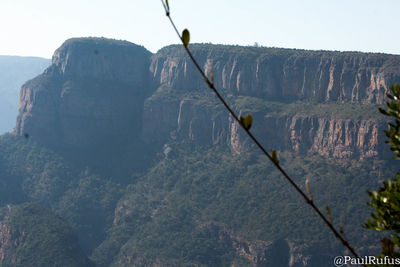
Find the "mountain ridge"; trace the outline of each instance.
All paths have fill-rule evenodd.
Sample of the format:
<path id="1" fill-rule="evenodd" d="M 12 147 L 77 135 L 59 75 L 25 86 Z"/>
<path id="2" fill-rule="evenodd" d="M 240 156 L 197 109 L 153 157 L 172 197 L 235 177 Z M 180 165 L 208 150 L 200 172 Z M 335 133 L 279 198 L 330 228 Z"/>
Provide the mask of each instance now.
<path id="1" fill-rule="evenodd" d="M 184 54 L 182 48 L 168 47 L 154 55 L 141 47 L 127 42 L 97 38 L 70 39 L 56 51 L 53 64 L 41 75 L 25 84 L 21 92 L 21 106 L 15 134 L 0 136 L 0 182 L 21 198 L 6 196 L 0 203 L 20 204 L 29 201 L 36 201 L 48 207 L 78 232 L 79 245 L 97 266 L 316 266 L 331 264 L 334 256 L 346 253 L 280 177 L 276 170 L 260 156 L 209 90 Z M 384 102 L 384 94 L 389 84 L 400 76 L 396 71 L 400 57 L 358 54 L 348 62 L 361 62 L 359 67 L 352 69 L 331 52 L 330 61 L 321 56 L 320 78 L 309 74 L 315 64 L 307 65 L 307 55 L 315 57 L 324 53 L 297 51 L 299 59 L 285 49 L 268 50 L 271 55 L 251 47 L 238 47 L 229 52 L 230 46 L 190 45 L 209 75 L 211 60 L 216 83 L 224 96 L 238 114 L 252 113 L 255 121 L 251 130 L 266 147 L 278 150 L 280 162 L 302 189 L 307 176 L 317 206 L 322 209 L 328 203 L 336 224 L 342 225 L 351 242 L 363 256 L 377 252 L 379 236 L 360 227 L 371 210 L 364 205 L 368 197 L 365 193 L 394 171 L 395 167 L 384 141 L 385 120 L 380 117 L 377 107 Z M 253 59 L 259 62 L 259 78 L 252 81 L 257 65 Z M 293 85 L 282 91 L 281 86 L 292 81 Z M 310 83 L 318 93 L 313 95 L 312 88 L 302 87 Z M 344 73 L 337 83 L 336 72 Z M 348 97 L 352 90 L 359 93 Z M 275 59 L 273 51 L 281 53 Z M 321 88 L 315 89 L 321 78 Z M 263 90 L 254 93 L 261 85 Z M 332 79 L 331 90 L 327 90 Z"/>
<path id="2" fill-rule="evenodd" d="M 56 136 L 62 136 L 63 140 L 73 139 L 80 134 L 78 128 L 69 134 L 63 134 L 69 127 L 64 126 L 54 127 L 56 122 L 68 117 L 67 110 L 54 110 L 59 106 L 67 108 L 74 103 L 80 103 L 75 109 L 79 110 L 72 116 L 81 116 L 100 105 L 92 101 L 104 102 L 104 98 L 113 99 L 113 94 L 94 100 L 95 95 L 108 90 L 85 95 L 84 88 L 91 88 L 90 84 L 79 84 L 78 77 L 85 79 L 101 79 L 91 83 L 99 88 L 108 83 L 110 88 L 121 88 L 119 93 L 123 99 L 135 99 L 138 110 L 127 111 L 128 103 L 117 105 L 126 108 L 110 116 L 122 116 L 128 121 L 132 119 L 129 114 L 140 114 L 140 109 L 144 105 L 143 113 L 140 117 L 142 129 L 138 129 L 144 138 L 148 135 L 165 143 L 169 131 L 181 132 L 180 137 L 192 140 L 194 135 L 203 136 L 200 132 L 207 129 L 207 125 L 219 125 L 220 129 L 211 136 L 225 136 L 218 139 L 225 143 L 229 143 L 235 152 L 240 152 L 240 148 L 248 145 L 233 144 L 239 140 L 236 126 L 229 123 L 229 118 L 223 113 L 215 120 L 198 114 L 198 120 L 186 122 L 192 126 L 182 126 L 179 118 L 188 117 L 179 112 L 184 102 L 164 100 L 152 102 L 150 97 L 155 89 L 140 91 L 141 96 L 129 96 L 129 86 L 159 88 L 156 94 L 168 91 L 190 103 L 187 112 L 194 107 L 203 105 L 201 101 L 197 104 L 196 100 L 186 100 L 185 94 L 209 94 L 200 76 L 194 71 L 194 67 L 178 46 L 169 46 L 152 55 L 142 47 L 135 55 L 143 53 L 145 59 L 123 59 L 134 67 L 137 60 L 141 61 L 142 70 L 127 71 L 128 65 L 115 72 L 118 67 L 115 62 L 121 61 L 126 52 L 119 51 L 118 60 L 107 57 L 108 49 L 125 49 L 133 45 L 128 42 L 98 38 L 76 39 L 67 40 L 55 53 L 52 66 L 46 70 L 37 86 L 33 80 L 22 87 L 20 115 L 17 120 L 16 133 L 22 135 L 26 132 L 32 136 L 39 135 L 46 136 L 46 141 L 55 140 Z M 215 84 L 228 99 L 241 97 L 245 100 L 243 104 L 238 103 L 238 109 L 252 109 L 252 103 L 244 98 L 251 97 L 258 101 L 265 102 L 265 106 L 255 111 L 259 114 L 259 123 L 255 125 L 254 131 L 259 132 L 261 140 L 271 140 L 271 132 L 259 128 L 270 123 L 264 117 L 274 108 L 274 103 L 308 102 L 312 105 L 343 103 L 376 105 L 382 104 L 389 85 L 400 78 L 400 56 L 377 54 L 307 51 L 287 49 L 202 45 L 195 44 L 190 46 L 208 75 L 212 61 Z M 352 156 L 369 157 L 382 153 L 384 123 L 377 121 L 378 113 L 372 118 L 358 120 L 355 114 L 356 123 L 350 123 L 330 118 L 329 114 L 321 110 L 315 116 L 313 136 L 306 136 L 295 129 L 296 117 L 289 118 L 289 122 L 276 122 L 276 129 L 282 129 L 276 136 L 285 136 L 286 144 L 283 148 L 302 153 L 314 153 L 341 158 Z M 47 100 L 53 102 L 35 106 L 47 109 L 35 112 L 54 116 L 40 119 L 30 109 L 33 105 L 33 101 L 40 101 L 41 97 L 51 97 Z M 64 128 L 63 133 L 50 133 L 43 130 L 34 128 L 36 116 L 40 121 L 47 121 L 45 129 Z M 41 84 L 48 82 L 56 82 L 59 78 L 62 82 L 47 87 L 58 88 L 58 92 L 39 93 Z M 169 121 L 163 120 L 155 129 L 150 123 L 156 119 L 168 115 Z M 299 149 L 297 144 L 300 140 L 308 140 L 309 145 Z M 334 147 L 346 144 L 352 151 L 346 153 L 347 148 L 337 151 Z M 158 114 L 162 101 L 166 101 L 167 109 Z M 363 125 L 371 125 L 366 132 L 357 131 Z M 73 103 L 66 102 L 71 94 L 75 94 Z M 361 148 L 365 143 L 370 143 L 373 149 Z M 320 149 L 325 143 L 329 145 L 328 152 Z M 104 125 L 94 132 L 103 132 L 108 126 Z M 69 76 L 74 77 L 75 82 L 68 82 Z M 335 137 L 331 137 L 330 131 L 338 133 Z M 211 144 L 216 140 L 209 138 L 207 142 Z M 83 88 L 72 92 L 69 88 Z M 349 138 L 348 132 L 354 132 L 353 136 Z M 109 60 L 111 65 L 107 65 L 104 60 Z M 68 69 L 79 72 L 69 73 Z M 100 121 L 93 116 L 92 121 Z M 71 144 L 76 141 L 71 140 L 66 143 Z M 116 130 L 120 126 L 111 126 Z M 160 136 L 159 132 L 168 133 Z M 212 99 L 211 95 L 204 99 Z M 90 109 L 82 109 L 86 105 Z M 353 113 L 361 112 L 353 109 Z M 326 126 L 331 124 L 340 126 Z M 186 128 L 189 132 L 183 133 Z M 123 89 L 125 83 L 128 87 Z"/>

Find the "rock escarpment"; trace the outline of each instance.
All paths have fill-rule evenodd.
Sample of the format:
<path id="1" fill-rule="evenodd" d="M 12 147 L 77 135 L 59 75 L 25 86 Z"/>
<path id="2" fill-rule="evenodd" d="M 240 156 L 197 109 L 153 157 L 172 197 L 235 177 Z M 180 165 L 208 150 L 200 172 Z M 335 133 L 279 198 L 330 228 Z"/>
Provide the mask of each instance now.
<path id="1" fill-rule="evenodd" d="M 263 109 L 254 108 L 252 103 L 236 107 L 238 113 L 251 110 L 256 120 L 252 130 L 267 147 L 273 147 L 298 153 L 314 153 L 329 157 L 339 158 L 380 156 L 387 153 L 383 145 L 385 124 L 375 105 L 385 102 L 385 95 L 391 84 L 400 81 L 400 56 L 349 52 L 305 51 L 301 50 L 205 45 L 191 45 L 192 52 L 208 76 L 212 65 L 215 84 L 234 106 L 237 98 L 254 98 L 258 101 L 265 102 Z M 150 68 L 156 80 L 165 87 L 170 88 L 181 94 L 182 101 L 168 101 L 168 109 L 159 114 L 158 107 L 164 105 L 162 101 L 147 101 L 145 108 L 145 117 L 144 126 L 145 136 L 153 138 L 164 138 L 152 130 L 151 122 L 161 117 L 175 117 L 158 128 L 203 145 L 228 144 L 237 154 L 249 147 L 240 127 L 216 104 L 210 105 L 204 104 L 207 100 L 194 100 L 184 95 L 204 93 L 208 89 L 181 47 L 171 46 L 163 49 L 153 56 Z M 309 114 L 299 105 L 301 115 L 295 110 L 286 113 L 290 103 L 307 103 L 312 106 Z M 274 105 L 269 102 L 281 103 L 284 115 L 274 112 Z M 339 103 L 348 105 L 336 109 L 340 112 L 333 112 L 329 107 Z M 363 115 L 368 108 L 369 117 Z M 357 107 L 350 111 L 351 104 Z M 320 104 L 327 107 L 320 108 Z"/>
<path id="2" fill-rule="evenodd" d="M 180 46 L 165 47 L 153 55 L 143 48 L 127 42 L 94 38 L 68 40 L 54 54 L 51 66 L 41 75 L 25 84 L 21 91 L 20 113 L 17 120 L 16 133 L 22 136 L 26 133 L 47 143 L 75 147 L 118 139 L 131 138 L 141 138 L 150 143 L 157 143 L 161 146 L 171 140 L 187 140 L 202 145 L 228 145 L 239 154 L 247 145 L 241 131 L 224 110 L 207 92 L 203 81 Z M 299 153 L 313 153 L 337 158 L 378 156 L 382 154 L 383 135 L 382 130 L 385 126 L 378 112 L 369 116 L 363 116 L 365 108 L 352 110 L 342 116 L 329 109 L 319 109 L 318 104 L 334 106 L 338 103 L 361 106 L 376 110 L 374 105 L 383 103 L 390 84 L 400 81 L 400 56 L 349 52 L 334 52 L 210 45 L 191 45 L 193 53 L 209 76 L 212 66 L 216 87 L 235 105 L 235 98 L 253 98 L 262 104 L 262 108 L 254 108 L 252 101 L 235 107 L 239 113 L 250 111 L 254 114 L 256 122 L 252 130 L 266 145 Z M 291 103 L 311 103 L 311 113 L 304 109 L 298 115 L 295 107 L 288 113 Z M 281 114 L 275 111 L 272 103 L 280 103 Z"/>
<path id="3" fill-rule="evenodd" d="M 22 87 L 20 97 L 20 109 L 15 131 L 20 135 L 27 133 L 31 137 L 45 143 L 59 146 L 78 147 L 88 144 L 103 143 L 140 132 L 141 118 L 144 98 L 152 92 L 153 84 L 148 68 L 151 54 L 144 48 L 125 41 L 108 40 L 103 38 L 68 39 L 54 54 L 51 66 L 42 74 L 34 79 L 29 81 Z"/>
<path id="4" fill-rule="evenodd" d="M 259 48 L 232 46 L 210 45 L 192 45 L 191 48 L 195 57 L 208 75 L 212 66 L 216 87 L 235 95 L 252 96 L 270 100 L 275 99 L 280 101 L 309 100 L 322 102 L 383 103 L 385 93 L 390 85 L 400 80 L 400 56 L 381 54 L 349 52 L 314 51 L 297 50 L 273 48 Z M 200 75 L 194 71 L 194 67 L 182 48 L 178 46 L 170 46 L 160 50 L 153 58 L 151 67 L 154 77 L 160 82 L 178 90 L 187 90 L 194 91 L 204 87 L 204 83 Z"/>
<path id="5" fill-rule="evenodd" d="M 376 110 L 376 117 L 364 118 L 355 113 L 353 118 L 340 116 L 336 114 L 316 114 L 312 115 L 298 114 L 272 114 L 267 110 L 252 112 L 255 122 L 251 132 L 267 147 L 272 147 L 282 150 L 288 150 L 300 154 L 318 154 L 326 157 L 343 158 L 385 157 L 391 153 L 384 144 L 385 136 L 384 131 L 388 125 L 380 118 L 376 106 L 369 107 Z M 252 148 L 251 143 L 241 128 L 220 105 L 205 104 L 201 101 L 190 99 L 184 99 L 180 101 L 155 102 L 147 101 L 145 105 L 144 136 L 146 140 L 165 142 L 169 139 L 188 140 L 204 146 L 227 145 L 236 153 L 247 151 Z M 154 121 L 162 121 L 163 123 L 155 125 Z M 238 110 L 238 113 L 246 113 Z"/>

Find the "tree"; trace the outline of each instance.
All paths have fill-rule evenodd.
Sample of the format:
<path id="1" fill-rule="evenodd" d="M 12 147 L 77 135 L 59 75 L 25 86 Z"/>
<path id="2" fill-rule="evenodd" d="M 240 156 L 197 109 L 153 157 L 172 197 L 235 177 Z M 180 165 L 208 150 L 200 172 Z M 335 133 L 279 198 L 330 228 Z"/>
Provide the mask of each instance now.
<path id="1" fill-rule="evenodd" d="M 382 238 L 382 252 L 381 256 L 398 257 L 400 256 L 400 171 L 395 176 L 391 178 L 386 182 L 376 191 L 368 192 L 371 199 L 368 205 L 375 208 L 375 213 L 371 213 L 371 218 L 368 218 L 364 226 L 367 228 L 379 231 L 389 231 L 390 235 L 390 238 Z M 389 117 L 394 118 L 394 122 L 389 122 L 389 129 L 385 133 L 388 138 L 386 142 L 390 145 L 390 149 L 396 154 L 395 160 L 400 160 L 400 87 L 398 83 L 397 85 L 392 85 L 390 89 L 392 93 L 386 93 L 389 100 L 387 103 L 388 110 L 380 108 L 380 112 Z"/>

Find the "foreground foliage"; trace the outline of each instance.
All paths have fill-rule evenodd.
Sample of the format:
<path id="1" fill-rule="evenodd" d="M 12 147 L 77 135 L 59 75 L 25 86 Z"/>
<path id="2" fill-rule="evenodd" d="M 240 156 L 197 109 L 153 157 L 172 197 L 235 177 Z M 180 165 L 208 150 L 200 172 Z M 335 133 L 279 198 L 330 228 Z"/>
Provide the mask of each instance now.
<path id="1" fill-rule="evenodd" d="M 365 225 L 367 228 L 374 229 L 378 231 L 387 231 L 391 234 L 391 238 L 386 238 L 382 239 L 382 256 L 399 257 L 400 255 L 400 173 L 396 173 L 396 175 L 383 184 L 378 190 L 379 191 L 368 192 L 371 199 L 368 204 L 375 209 L 375 213 L 371 213 L 371 218 L 367 220 Z M 400 86 L 397 84 L 390 87 L 392 93 L 387 94 L 389 100 L 387 103 L 388 110 L 380 108 L 380 111 L 385 115 L 394 119 L 394 121 L 389 124 L 389 129 L 385 132 L 388 138 L 387 142 L 396 156 L 395 159 L 399 161 L 400 157 Z"/>

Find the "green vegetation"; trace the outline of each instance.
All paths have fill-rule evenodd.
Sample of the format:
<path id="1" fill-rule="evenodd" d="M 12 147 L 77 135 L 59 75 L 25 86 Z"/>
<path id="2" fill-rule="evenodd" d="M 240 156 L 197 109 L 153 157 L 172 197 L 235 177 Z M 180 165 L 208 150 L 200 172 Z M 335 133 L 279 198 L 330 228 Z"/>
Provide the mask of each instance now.
<path id="1" fill-rule="evenodd" d="M 6 256 L 1 266 L 67 266 L 71 267 L 86 266 L 95 266 L 87 258 L 83 251 L 79 248 L 77 238 L 74 232 L 65 221 L 60 218 L 44 207 L 33 203 L 27 203 L 15 206 L 9 206 L 0 209 L 0 219 L 10 235 L 5 237 L 10 239 L 3 242 L 2 251 Z"/>
<path id="2" fill-rule="evenodd" d="M 173 151 L 166 157 L 162 153 L 141 160 L 143 148 L 131 146 L 128 153 L 109 149 L 109 155 L 91 153 L 91 158 L 84 164 L 75 158 L 63 156 L 28 139 L 11 135 L 2 135 L 0 139 L 0 171 L 2 187 L 1 204 L 36 201 L 47 206 L 78 234 L 80 247 L 100 266 L 121 266 L 126 255 L 132 255 L 134 261 L 152 263 L 160 262 L 184 266 L 250 266 L 248 259 L 239 253 L 238 244 L 249 242 L 279 242 L 283 240 L 314 248 L 310 255 L 327 255 L 318 250 L 321 246 L 332 254 L 342 254 L 342 249 L 313 213 L 305 208 L 303 200 L 292 191 L 270 163 L 266 163 L 264 157 L 254 152 L 234 156 L 227 146 L 203 147 L 184 141 L 169 144 Z M 370 211 L 364 204 L 368 199 L 352 196 L 362 196 L 367 189 L 377 187 L 376 177 L 382 178 L 395 171 L 391 162 L 373 159 L 332 161 L 317 156 L 299 157 L 284 151 L 278 151 L 280 163 L 293 175 L 296 182 L 304 189 L 305 177 L 310 179 L 310 189 L 319 208 L 323 209 L 328 203 L 336 226 L 342 225 L 350 241 L 364 254 L 371 253 L 369 249 L 381 237 L 359 226 Z M 346 118 L 347 113 L 355 112 L 356 116 L 371 116 L 360 107 L 343 106 L 351 110 L 335 109 L 335 104 L 320 105 L 295 103 L 287 104 L 263 101 L 253 97 L 240 97 L 235 102 L 235 108 L 244 112 L 265 112 L 269 114 L 318 114 L 324 109 Z M 194 105 L 211 106 L 219 112 L 221 106 L 216 106 L 212 96 L 202 91 L 182 94 L 176 91 L 177 96 L 166 101 L 191 101 Z M 161 87 L 148 101 L 158 101 L 170 94 L 168 87 Z M 105 162 L 109 172 L 95 166 L 89 162 Z M 152 167 L 126 168 L 120 167 L 134 164 Z M 40 237 L 51 243 L 52 235 Z M 150 151 L 155 149 L 149 144 Z M 331 260 L 324 258 L 322 262 Z"/>
<path id="3" fill-rule="evenodd" d="M 173 148 L 175 157 L 163 159 L 135 184 L 130 186 L 116 209 L 122 209 L 117 224 L 110 229 L 108 237 L 95 253 L 100 258 L 94 258 L 101 262 L 101 255 L 115 246 L 114 240 L 118 240 L 123 250 L 116 249 L 114 254 L 106 256 L 114 258 L 114 264 L 125 255 L 142 255 L 149 259 L 156 259 L 185 266 L 198 264 L 208 266 L 230 266 L 236 259 L 234 239 L 247 240 L 276 241 L 283 239 L 311 246 L 329 246 L 331 253 L 342 253 L 341 248 L 324 226 L 310 210 L 305 209 L 303 200 L 293 192 L 272 165 L 265 162 L 264 157 L 253 153 L 234 156 L 228 151 L 216 148 L 206 149 L 198 147 L 192 148 L 184 144 L 175 144 Z M 316 202 L 321 209 L 328 203 L 336 226 L 342 225 L 349 239 L 363 252 L 369 251 L 367 247 L 375 245 L 377 236 L 360 227 L 370 209 L 364 208 L 367 197 L 359 198 L 368 188 L 376 186 L 375 177 L 385 175 L 391 171 L 386 162 L 377 160 L 347 161 L 336 163 L 316 157 L 299 158 L 285 152 L 280 152 L 280 159 L 284 167 L 295 176 L 296 182 L 304 186 L 304 177 L 311 177 L 310 187 Z M 234 230 L 233 238 L 230 230 Z"/>
<path id="4" fill-rule="evenodd" d="M 35 201 L 52 208 L 54 212 L 62 217 L 79 235 L 80 246 L 88 253 L 103 240 L 107 226 L 112 225 L 112 217 L 115 205 L 123 191 L 119 183 L 91 173 L 89 166 L 83 169 L 76 166 L 71 160 L 67 160 L 55 152 L 23 137 L 6 134 L 0 137 L 0 182 L 2 186 L 0 192 L 5 193 L 0 196 L 1 205 L 10 204 L 18 204 L 27 201 Z"/>
<path id="5" fill-rule="evenodd" d="M 299 116 L 313 116 L 334 118 L 343 119 L 360 119 L 385 120 L 378 117 L 379 112 L 377 111 L 378 105 L 368 104 L 340 103 L 323 103 L 303 102 L 299 101 L 290 103 L 267 101 L 259 98 L 246 96 L 235 97 L 233 106 L 238 110 L 245 112 L 250 112 L 254 113 L 259 112 L 263 112 L 269 116 L 273 117 L 298 115 Z"/>
<path id="6" fill-rule="evenodd" d="M 398 171 L 397 174 L 379 188 L 378 191 L 368 192 L 370 199 L 369 205 L 375 209 L 375 213 L 371 213 L 371 218 L 367 220 L 365 226 L 370 229 L 389 232 L 391 234 L 391 238 L 386 238 L 382 239 L 382 256 L 388 256 L 394 258 L 400 256 L 400 174 Z M 389 123 L 389 130 L 385 131 L 388 138 L 389 138 L 387 142 L 396 156 L 395 159 L 400 160 L 400 87 L 398 84 L 390 87 L 392 94 L 388 93 L 387 95 L 390 100 L 387 103 L 388 110 L 380 109 L 383 114 L 395 119 L 394 122 Z"/>
<path id="7" fill-rule="evenodd" d="M 304 203 L 273 166 L 254 150 L 237 155 L 230 150 L 229 137 L 216 145 L 201 146 L 187 138 L 180 138 L 177 129 L 177 116 L 167 120 L 173 126 L 155 134 L 165 135 L 158 144 L 142 142 L 142 107 L 144 95 L 140 95 L 132 102 L 127 96 L 128 104 L 136 107 L 133 112 L 137 119 L 126 124 L 134 125 L 128 133 L 125 128 L 112 130 L 112 134 L 104 136 L 94 131 L 90 143 L 72 149 L 46 147 L 37 143 L 33 139 L 9 135 L 0 136 L 0 194 L 0 220 L 13 228 L 12 237 L 18 239 L 16 247 L 11 247 L 10 257 L 18 257 L 22 263 L 32 262 L 47 266 L 52 264 L 66 266 L 75 264 L 70 255 L 89 255 L 98 266 L 148 266 L 161 264 L 176 266 L 252 266 L 254 258 L 267 258 L 277 265 L 289 259 L 289 247 L 316 262 L 310 266 L 322 266 L 331 261 L 330 256 L 343 254 L 343 249 L 317 217 Z M 368 198 L 364 193 L 368 188 L 376 188 L 383 178 L 396 171 L 391 160 L 359 159 L 333 160 L 315 156 L 299 156 L 286 151 L 272 151 L 273 162 L 279 162 L 303 190 L 307 179 L 316 205 L 322 210 L 328 203 L 335 227 L 342 226 L 350 242 L 364 255 L 375 253 L 376 242 L 382 235 L 359 227 L 372 208 L 364 206 Z M 343 119 L 385 121 L 377 117 L 376 106 L 345 103 L 281 102 L 246 96 L 235 97 L 224 91 L 228 102 L 243 116 L 243 124 L 249 129 L 253 122 L 246 113 L 255 115 L 252 130 L 256 130 L 259 116 L 310 116 Z M 216 116 L 225 111 L 212 93 L 199 85 L 199 89 L 172 88 L 162 84 L 144 103 L 145 108 L 160 108 L 162 115 L 177 114 L 180 108 L 191 108 L 191 114 L 183 114 L 193 119 Z M 63 84 L 62 93 L 67 94 L 79 89 L 88 96 L 95 94 L 104 98 L 110 95 L 98 92 L 102 86 L 132 89 L 112 82 L 73 79 Z M 199 53 L 225 53 L 227 46 L 205 47 L 190 44 Z M 251 57 L 259 55 L 258 48 L 231 47 L 231 52 Z M 297 53 L 297 50 L 261 48 L 265 50 L 267 56 L 277 53 Z M 169 55 L 169 50 L 178 48 L 168 47 L 156 56 Z M 162 146 L 172 149 L 168 155 L 160 152 Z M 39 78 L 34 85 L 45 87 Z M 223 126 L 224 135 L 229 136 L 229 130 Z M 156 128 L 160 118 L 153 118 Z M 27 239 L 19 240 L 22 232 Z"/>

